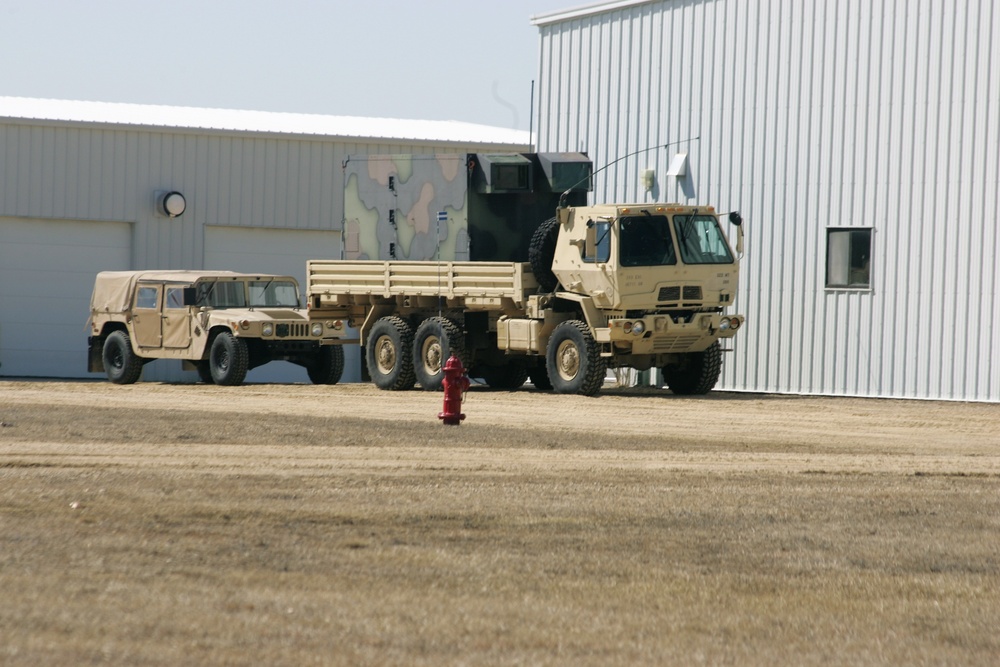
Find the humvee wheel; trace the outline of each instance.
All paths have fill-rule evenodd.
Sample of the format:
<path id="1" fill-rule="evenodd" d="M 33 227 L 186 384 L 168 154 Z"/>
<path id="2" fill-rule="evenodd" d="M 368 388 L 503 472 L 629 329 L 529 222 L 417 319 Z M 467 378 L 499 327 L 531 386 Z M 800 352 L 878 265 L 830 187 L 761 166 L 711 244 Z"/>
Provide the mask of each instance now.
<path id="1" fill-rule="evenodd" d="M 556 393 L 571 393 L 592 396 L 599 392 L 603 384 L 606 372 L 606 366 L 599 349 L 587 325 L 580 320 L 568 320 L 558 325 L 553 332 L 548 343 L 546 358 L 549 378 Z"/>
<path id="2" fill-rule="evenodd" d="M 413 364 L 416 380 L 424 390 L 441 390 L 444 377 L 443 368 L 449 357 L 453 354 L 460 358 L 465 366 L 464 337 L 461 328 L 453 320 L 442 317 L 431 317 L 424 320 L 416 330 L 413 345 Z"/>
<path id="3" fill-rule="evenodd" d="M 247 374 L 249 362 L 249 354 L 245 340 L 235 337 L 230 331 L 222 331 L 216 336 L 211 345 L 209 357 L 210 372 L 215 383 L 224 386 L 236 386 L 242 384 Z"/>
<path id="4" fill-rule="evenodd" d="M 307 373 L 312 383 L 333 385 L 338 383 L 341 379 L 344 367 L 344 353 L 342 345 L 326 345 L 319 348 L 312 363 L 306 366 Z"/>
<path id="5" fill-rule="evenodd" d="M 702 352 L 684 354 L 681 363 L 665 366 L 662 369 L 665 382 L 674 394 L 681 395 L 690 395 L 707 394 L 715 386 L 721 373 L 722 354 L 720 345 L 718 341 Z"/>
<path id="6" fill-rule="evenodd" d="M 543 291 L 550 292 L 554 290 L 558 284 L 558 280 L 552 270 L 558 236 L 559 227 L 557 218 L 553 217 L 541 223 L 534 233 L 529 243 L 528 258 L 535 278 Z"/>
<path id="7" fill-rule="evenodd" d="M 211 372 L 210 364 L 206 359 L 201 361 L 195 362 L 196 370 L 201 381 L 207 384 L 214 384 L 214 379 Z"/>
<path id="8" fill-rule="evenodd" d="M 376 321 L 369 334 L 366 346 L 366 365 L 373 382 L 379 389 L 390 390 L 405 390 L 413 387 L 415 380 L 412 351 L 414 335 L 412 327 L 403 319 L 397 316 L 386 316 Z"/>
<path id="9" fill-rule="evenodd" d="M 105 340 L 102 352 L 103 363 L 108 379 L 112 382 L 118 384 L 133 384 L 140 378 L 143 364 L 142 359 L 133 352 L 128 334 L 123 331 L 113 331 Z"/>

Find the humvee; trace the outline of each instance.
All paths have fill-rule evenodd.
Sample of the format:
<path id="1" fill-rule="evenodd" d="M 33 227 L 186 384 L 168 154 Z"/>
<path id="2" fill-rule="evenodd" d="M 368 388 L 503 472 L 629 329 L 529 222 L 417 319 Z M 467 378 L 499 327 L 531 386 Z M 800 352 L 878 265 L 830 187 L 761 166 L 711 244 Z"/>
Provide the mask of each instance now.
<path id="1" fill-rule="evenodd" d="M 311 321 L 300 305 L 297 280 L 289 276 L 238 273 L 227 271 L 160 271 L 108 271 L 97 274 L 91 300 L 88 372 L 105 372 L 111 382 L 128 385 L 139 380 L 143 365 L 155 359 L 181 359 L 185 370 L 196 370 L 203 382 L 229 386 L 242 384 L 249 370 L 274 360 L 286 360 L 306 368 L 311 382 L 318 384 L 335 384 L 340 380 L 344 367 L 343 346 L 328 344 L 342 332 L 342 321 Z"/>

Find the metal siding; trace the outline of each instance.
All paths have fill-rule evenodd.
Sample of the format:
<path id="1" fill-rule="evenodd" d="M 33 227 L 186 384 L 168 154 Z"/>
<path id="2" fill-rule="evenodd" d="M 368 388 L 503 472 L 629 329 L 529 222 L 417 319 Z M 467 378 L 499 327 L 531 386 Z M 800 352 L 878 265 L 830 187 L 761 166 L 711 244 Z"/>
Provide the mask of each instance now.
<path id="1" fill-rule="evenodd" d="M 748 315 L 748 327 L 734 339 L 735 354 L 726 358 L 721 386 L 730 389 L 794 393 L 1000 401 L 1000 308 L 998 296 L 1000 245 L 995 219 L 1000 200 L 1000 11 L 991 0 L 904 0 L 803 3 L 793 0 L 674 0 L 627 6 L 597 6 L 571 13 L 565 21 L 540 24 L 538 147 L 542 151 L 587 150 L 598 168 L 638 150 L 661 146 L 611 165 L 596 176 L 591 201 L 667 200 L 715 204 L 720 210 L 741 209 L 747 219 L 747 248 L 736 309 Z M 872 228 L 871 291 L 825 289 L 826 230 L 831 227 Z M 674 152 L 689 151 L 689 176 L 682 180 L 663 175 Z M 639 186 L 639 172 L 655 167 L 657 187 L 649 194 Z M 701 139 L 663 150 L 664 143 L 697 136 Z"/>

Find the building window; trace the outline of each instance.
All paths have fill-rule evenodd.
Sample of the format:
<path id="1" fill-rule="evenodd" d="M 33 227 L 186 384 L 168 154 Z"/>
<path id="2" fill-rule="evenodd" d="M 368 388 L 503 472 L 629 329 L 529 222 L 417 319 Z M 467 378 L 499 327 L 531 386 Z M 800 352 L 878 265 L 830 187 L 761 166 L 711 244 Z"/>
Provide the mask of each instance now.
<path id="1" fill-rule="evenodd" d="M 827 268 L 826 287 L 831 288 L 871 288 L 871 274 L 870 267 L 872 232 L 871 228 L 853 229 L 827 229 Z"/>

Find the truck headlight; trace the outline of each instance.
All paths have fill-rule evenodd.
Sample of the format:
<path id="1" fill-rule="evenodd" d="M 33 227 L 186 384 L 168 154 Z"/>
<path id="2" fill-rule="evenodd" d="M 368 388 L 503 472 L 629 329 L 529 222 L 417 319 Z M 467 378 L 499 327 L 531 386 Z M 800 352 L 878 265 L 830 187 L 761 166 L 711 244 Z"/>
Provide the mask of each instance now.
<path id="1" fill-rule="evenodd" d="M 719 329 L 723 331 L 730 329 L 731 323 L 729 317 L 724 317 L 720 319 Z"/>
<path id="2" fill-rule="evenodd" d="M 633 324 L 632 329 L 632 333 L 636 335 L 641 335 L 645 330 L 644 321 L 638 321 Z"/>
<path id="3" fill-rule="evenodd" d="M 314 322 L 311 326 L 311 335 L 315 337 L 321 336 L 323 332 L 323 327 L 322 323 L 318 322 Z"/>
<path id="4" fill-rule="evenodd" d="M 273 323 L 268 322 L 263 324 L 262 323 L 262 327 L 261 331 L 263 336 L 272 336 L 274 332 L 274 327 Z"/>

